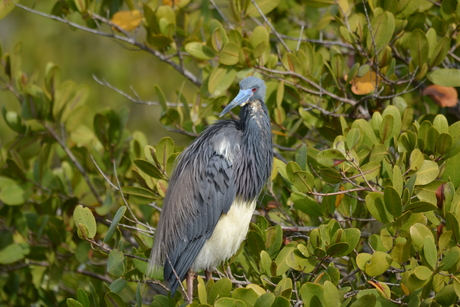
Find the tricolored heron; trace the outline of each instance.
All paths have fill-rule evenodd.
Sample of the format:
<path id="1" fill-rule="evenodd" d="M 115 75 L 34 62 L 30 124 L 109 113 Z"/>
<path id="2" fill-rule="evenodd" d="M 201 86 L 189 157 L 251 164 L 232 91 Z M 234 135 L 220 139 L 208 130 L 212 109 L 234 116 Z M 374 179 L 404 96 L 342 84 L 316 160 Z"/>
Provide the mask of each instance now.
<path id="1" fill-rule="evenodd" d="M 156 232 L 150 260 L 150 270 L 158 269 L 159 266 L 164 266 L 164 278 L 169 284 L 172 296 L 187 275 L 188 299 L 191 300 L 193 274 L 187 272 L 212 271 L 223 261 L 235 254 L 247 233 L 250 221 L 256 206 L 256 200 L 271 174 L 273 158 L 271 130 L 267 107 L 264 103 L 266 87 L 261 79 L 254 77 L 247 77 L 240 82 L 240 92 L 223 110 L 220 117 L 227 113 L 236 106 L 242 106 L 239 114 L 240 120 L 231 120 L 219 121 L 210 126 L 181 153 L 170 180 Z"/>

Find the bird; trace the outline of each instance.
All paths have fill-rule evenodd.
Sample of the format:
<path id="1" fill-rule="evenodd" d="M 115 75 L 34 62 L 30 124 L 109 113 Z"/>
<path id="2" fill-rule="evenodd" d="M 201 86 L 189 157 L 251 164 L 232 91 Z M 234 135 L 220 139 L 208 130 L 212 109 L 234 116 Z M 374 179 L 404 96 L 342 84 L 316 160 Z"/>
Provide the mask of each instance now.
<path id="1" fill-rule="evenodd" d="M 264 81 L 256 77 L 249 76 L 239 82 L 240 90 L 236 97 L 224 108 L 219 117 L 223 116 L 235 107 L 240 106 L 239 120 L 220 120 L 209 126 L 180 154 L 170 179 L 158 224 L 155 231 L 154 241 L 149 264 L 149 272 L 163 269 L 164 280 L 168 282 L 172 297 L 182 281 L 187 278 L 187 299 L 191 302 L 192 294 L 193 272 L 205 271 L 212 272 L 219 264 L 233 256 L 246 236 L 252 216 L 255 210 L 257 200 L 272 171 L 273 159 L 272 135 L 268 109 L 264 102 L 266 89 Z"/>

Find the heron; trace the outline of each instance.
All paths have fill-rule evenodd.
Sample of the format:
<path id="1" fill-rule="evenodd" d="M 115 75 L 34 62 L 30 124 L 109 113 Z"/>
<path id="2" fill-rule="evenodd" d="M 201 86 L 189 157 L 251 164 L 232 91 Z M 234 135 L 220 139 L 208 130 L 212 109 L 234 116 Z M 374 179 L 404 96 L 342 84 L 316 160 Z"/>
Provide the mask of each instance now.
<path id="1" fill-rule="evenodd" d="M 206 271 L 208 276 L 219 264 L 233 256 L 246 236 L 252 216 L 256 207 L 256 202 L 271 173 L 273 161 L 272 136 L 269 115 L 264 101 L 266 89 L 264 81 L 256 77 L 247 77 L 240 82 L 240 92 L 220 113 L 221 117 L 237 106 L 241 106 L 238 120 L 221 120 L 206 128 L 180 155 L 170 179 L 161 214 L 155 233 L 154 244 L 151 252 L 149 268 L 150 273 L 163 267 L 164 280 L 168 282 L 172 297 L 182 281 L 187 278 L 187 299 L 191 302 L 192 294 L 193 272 Z"/>

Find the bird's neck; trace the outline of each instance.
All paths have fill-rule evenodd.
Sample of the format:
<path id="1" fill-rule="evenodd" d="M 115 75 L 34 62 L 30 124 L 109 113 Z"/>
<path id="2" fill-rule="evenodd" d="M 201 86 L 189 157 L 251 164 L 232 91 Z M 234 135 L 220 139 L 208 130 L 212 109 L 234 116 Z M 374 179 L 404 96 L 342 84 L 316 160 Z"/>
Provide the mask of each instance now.
<path id="1" fill-rule="evenodd" d="M 272 139 L 270 121 L 267 108 L 262 102 L 256 101 L 248 104 L 241 109 L 240 116 L 240 120 L 242 132 L 242 147 L 241 151 L 244 153 L 241 168 L 237 171 L 241 172 L 240 178 L 247 178 L 237 183 L 237 194 L 247 201 L 257 198 L 264 185 L 265 185 L 271 173 L 273 160 Z"/>
<path id="2" fill-rule="evenodd" d="M 242 126 L 243 134 L 243 138 L 246 138 L 246 141 L 250 141 L 253 135 L 259 139 L 253 141 L 260 142 L 265 141 L 268 137 L 271 141 L 271 130 L 267 107 L 260 101 L 256 100 L 249 103 L 242 108 L 240 114 L 240 118 Z M 264 138 L 263 141 L 260 137 Z"/>

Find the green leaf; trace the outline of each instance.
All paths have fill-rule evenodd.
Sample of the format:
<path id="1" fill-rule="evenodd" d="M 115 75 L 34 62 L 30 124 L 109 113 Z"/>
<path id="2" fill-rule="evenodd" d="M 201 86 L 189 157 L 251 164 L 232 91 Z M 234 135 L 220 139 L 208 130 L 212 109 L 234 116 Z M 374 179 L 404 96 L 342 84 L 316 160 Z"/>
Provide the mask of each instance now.
<path id="1" fill-rule="evenodd" d="M 241 49 L 241 47 L 240 46 L 230 42 L 229 43 L 225 45 L 219 56 L 219 63 L 229 66 L 232 65 L 236 65 L 239 61 L 239 53 Z"/>
<path id="2" fill-rule="evenodd" d="M 238 288 L 234 290 L 232 294 L 232 298 L 245 302 L 247 306 L 253 306 L 258 298 L 259 297 L 256 292 L 252 289 L 248 288 Z"/>
<path id="3" fill-rule="evenodd" d="M 437 139 L 436 138 L 436 142 L 435 153 L 440 156 L 446 155 L 451 149 L 452 147 L 452 138 L 450 134 L 446 133 L 441 133 Z"/>
<path id="4" fill-rule="evenodd" d="M 110 251 L 107 264 L 107 272 L 112 275 L 116 277 L 120 277 L 124 275 L 125 269 L 124 261 L 125 259 L 124 255 L 120 250 L 116 249 L 114 249 Z"/>
<path id="5" fill-rule="evenodd" d="M 67 298 L 66 303 L 68 307 L 84 307 L 81 303 L 76 300 L 72 298 Z"/>
<path id="6" fill-rule="evenodd" d="M 154 84 L 154 88 L 157 95 L 158 99 L 159 102 L 163 112 L 166 112 L 168 109 L 166 98 L 162 90 L 161 89 L 158 85 Z"/>
<path id="7" fill-rule="evenodd" d="M 389 231 L 387 229 L 383 228 L 380 233 L 380 238 L 382 242 L 384 248 L 388 251 L 390 251 L 393 247 L 393 238 Z"/>
<path id="8" fill-rule="evenodd" d="M 156 165 L 151 162 L 147 160 L 140 159 L 136 159 L 132 161 L 134 162 L 134 164 L 142 171 L 149 176 L 158 179 L 164 179 L 162 172 L 158 169 Z"/>
<path id="9" fill-rule="evenodd" d="M 443 288 L 435 295 L 434 300 L 439 304 L 442 306 L 450 306 L 456 303 L 458 299 L 458 297 L 455 291 L 454 286 L 455 285 L 449 284 L 451 285 L 447 285 Z"/>
<path id="10" fill-rule="evenodd" d="M 26 132 L 27 126 L 23 125 L 21 117 L 15 112 L 13 111 L 7 111 L 5 107 L 3 105 L 2 110 L 3 117 L 7 125 L 14 131 L 20 134 L 24 134 Z"/>
<path id="11" fill-rule="evenodd" d="M 337 242 L 339 243 L 335 243 L 327 247 L 326 250 L 327 255 L 332 256 L 342 255 L 348 251 L 350 247 L 349 243 L 345 242 Z"/>
<path id="12" fill-rule="evenodd" d="M 208 296 L 208 300 L 210 304 L 214 304 L 215 300 L 220 297 L 226 297 L 230 296 L 232 285 L 231 281 L 227 278 L 223 278 L 219 280 L 214 284 L 209 292 Z"/>
<path id="13" fill-rule="evenodd" d="M 306 193 L 313 191 L 314 187 L 314 181 L 313 174 L 312 176 L 309 172 L 303 171 L 296 171 L 292 176 L 291 180 L 293 184 L 297 189 L 299 192 Z"/>
<path id="14" fill-rule="evenodd" d="M 451 181 L 456 188 L 460 185 L 460 154 L 458 154 L 448 159 L 447 159 L 444 170 L 441 177 L 442 180 Z"/>
<path id="15" fill-rule="evenodd" d="M 351 150 L 358 146 L 362 142 L 363 138 L 363 136 L 360 130 L 356 128 L 351 128 L 346 135 L 346 144 L 348 149 Z"/>
<path id="16" fill-rule="evenodd" d="M 428 51 L 428 41 L 424 32 L 419 29 L 417 29 L 411 33 L 409 47 L 410 55 L 412 59 L 411 62 L 414 70 L 418 67 L 418 71 L 426 62 L 428 57 L 427 49 Z"/>
<path id="17" fill-rule="evenodd" d="M 90 307 L 90 302 L 87 293 L 82 288 L 78 288 L 77 291 L 77 298 L 80 303 L 81 303 L 83 307 Z"/>
<path id="18" fill-rule="evenodd" d="M 12 183 L 8 185 L 4 185 L 1 189 L 0 194 L 0 200 L 6 204 L 11 206 L 15 206 L 23 204 L 26 200 L 27 194 L 26 196 L 26 192 L 23 187 L 17 184 L 13 181 L 10 182 Z"/>
<path id="19" fill-rule="evenodd" d="M 96 221 L 93 214 L 90 209 L 81 205 L 78 205 L 75 209 L 73 213 L 73 216 L 75 224 L 78 229 L 78 225 L 81 224 L 85 226 L 88 230 L 88 238 L 93 238 L 96 234 L 97 228 Z"/>
<path id="20" fill-rule="evenodd" d="M 410 235 L 412 240 L 413 246 L 416 251 L 420 250 L 425 243 L 425 237 L 430 237 L 434 242 L 434 238 L 432 232 L 424 225 L 419 223 L 415 223 L 414 225 L 410 227 Z"/>
<path id="21" fill-rule="evenodd" d="M 91 282 L 89 283 L 90 293 L 90 301 L 93 307 L 94 306 L 100 306 L 99 303 L 99 297 L 97 293 L 95 288 Z"/>
<path id="22" fill-rule="evenodd" d="M 165 137 L 160 140 L 155 148 L 155 151 L 156 157 L 161 165 L 162 165 L 165 170 L 167 163 L 167 162 L 169 158 L 174 152 L 174 142 L 172 138 L 168 137 Z"/>
<path id="23" fill-rule="evenodd" d="M 283 278 L 277 285 L 274 290 L 273 293 L 277 296 L 282 296 L 288 299 L 292 299 L 291 298 L 293 287 L 292 280 L 289 278 Z"/>
<path id="24" fill-rule="evenodd" d="M 339 150 L 335 149 L 325 149 L 327 150 L 320 151 L 317 155 L 317 162 L 327 167 L 333 167 L 341 163 L 346 160 L 344 156 Z"/>
<path id="25" fill-rule="evenodd" d="M 350 254 L 355 249 L 356 249 L 361 238 L 361 232 L 359 229 L 355 228 L 346 228 L 344 230 L 346 237 L 346 241 L 349 245 L 349 248 L 343 253 L 338 256 L 344 256 Z"/>
<path id="26" fill-rule="evenodd" d="M 376 302 L 376 296 L 373 294 L 366 294 L 362 296 L 350 305 L 350 307 L 368 307 L 375 306 Z"/>
<path id="27" fill-rule="evenodd" d="M 227 297 L 225 297 L 217 300 L 214 306 L 215 307 L 244 307 L 249 306 L 251 305 L 247 305 L 244 301 L 231 298 Z"/>
<path id="28" fill-rule="evenodd" d="M 447 271 L 454 267 L 458 262 L 460 259 L 460 250 L 457 248 L 453 248 L 445 255 L 441 261 L 443 271 Z"/>
<path id="29" fill-rule="evenodd" d="M 107 292 L 104 297 L 107 307 L 124 307 L 125 305 L 125 304 L 123 300 L 118 294 L 111 292 Z"/>
<path id="30" fill-rule="evenodd" d="M 159 197 L 151 191 L 145 188 L 139 187 L 129 186 L 127 187 L 122 187 L 122 192 L 125 194 L 129 195 L 130 197 L 131 202 L 138 204 L 148 204 L 153 202 L 159 199 Z"/>
<path id="31" fill-rule="evenodd" d="M 365 200 L 367 209 L 369 210 L 369 212 L 374 218 L 383 223 L 387 223 L 393 220 L 394 219 L 390 212 L 388 212 L 384 204 L 384 195 L 380 193 L 376 192 L 371 192 L 366 196 Z"/>
<path id="32" fill-rule="evenodd" d="M 260 234 L 256 231 L 251 230 L 248 232 L 247 239 L 247 246 L 251 252 L 252 256 L 259 257 L 261 250 L 262 252 L 265 248 L 265 243 L 263 239 Z"/>
<path id="33" fill-rule="evenodd" d="M 203 44 L 198 42 L 191 42 L 185 45 L 185 51 L 194 57 L 200 60 L 208 60 L 212 59 L 215 55 L 211 48 L 210 48 Z"/>
<path id="34" fill-rule="evenodd" d="M 439 168 L 436 162 L 428 160 L 424 160 L 423 163 L 420 168 L 417 172 L 417 179 L 416 177 L 415 185 L 423 185 L 427 184 L 431 182 L 437 178 L 439 174 Z"/>
<path id="35" fill-rule="evenodd" d="M 460 69 L 443 68 L 442 69 L 438 69 L 431 72 L 427 75 L 428 79 L 433 83 L 439 85 L 447 87 L 460 87 Z"/>
<path id="36" fill-rule="evenodd" d="M 315 261 L 317 260 L 312 260 L 311 258 L 307 258 L 306 253 L 308 256 L 307 249 L 304 245 L 298 245 L 298 250 L 295 250 L 291 252 L 286 260 L 286 264 L 291 268 L 297 271 L 308 273 L 313 271 L 315 267 Z M 299 246 L 304 246 L 304 253 L 300 252 Z"/>
<path id="37" fill-rule="evenodd" d="M 294 203 L 294 208 L 303 212 L 311 216 L 318 217 L 323 215 L 323 207 L 314 199 L 312 197 L 295 192 L 294 191 L 291 195 L 291 199 Z"/>
<path id="38" fill-rule="evenodd" d="M 383 252 L 377 251 L 372 255 L 372 256 L 370 260 L 366 263 L 365 267 L 365 271 L 367 275 L 372 276 L 377 276 L 382 274 L 389 268 L 392 261 L 392 260 L 389 254 Z"/>
<path id="39" fill-rule="evenodd" d="M 423 153 L 417 148 L 412 151 L 410 156 L 409 165 L 410 169 L 414 171 L 418 171 L 420 169 L 424 162 L 424 158 Z"/>
<path id="40" fill-rule="evenodd" d="M 455 240 L 458 243 L 456 244 L 460 243 L 460 224 L 458 218 L 451 212 L 447 212 L 446 215 L 446 227 L 448 230 L 452 230 L 453 234 L 454 234 Z"/>
<path id="41" fill-rule="evenodd" d="M 267 249 L 267 251 L 271 257 L 273 257 L 277 255 L 282 245 L 283 241 L 283 233 L 282 229 L 280 225 L 276 225 L 275 227 L 271 227 L 266 230 L 266 240 L 265 244 Z"/>
<path id="42" fill-rule="evenodd" d="M 218 52 L 222 51 L 222 48 L 227 44 L 229 40 L 227 35 L 223 27 L 217 20 L 213 20 L 211 23 L 215 26 L 211 36 L 211 43 L 215 51 Z"/>
<path id="43" fill-rule="evenodd" d="M 0 251 L 0 264 L 10 264 L 20 260 L 24 258 L 29 252 L 29 245 L 24 243 L 22 244 L 12 244 L 5 247 L 1 250 Z"/>
<path id="44" fill-rule="evenodd" d="M 106 243 L 108 243 L 111 239 L 117 228 L 119 222 L 124 215 L 124 214 L 126 210 L 126 206 L 121 206 L 117 211 L 114 218 L 113 219 L 105 237 L 103 241 Z"/>
<path id="45" fill-rule="evenodd" d="M 266 293 L 262 295 L 255 301 L 254 307 L 272 307 L 275 300 L 275 295 L 272 293 Z"/>
<path id="46" fill-rule="evenodd" d="M 255 2 L 264 15 L 270 12 L 274 9 L 280 4 L 281 0 L 256 0 Z M 246 15 L 247 13 L 249 17 L 259 17 L 261 16 L 259 12 L 255 6 L 250 2 L 246 10 Z"/>
<path id="47" fill-rule="evenodd" d="M 393 216 L 398 217 L 401 215 L 402 211 L 402 205 L 401 198 L 397 191 L 392 187 L 391 186 L 387 186 L 384 190 L 384 201 L 386 209 L 390 212 Z"/>
<path id="48" fill-rule="evenodd" d="M 324 291 L 322 286 L 318 284 L 307 282 L 308 283 L 304 283 L 300 289 L 300 293 L 302 301 L 303 301 L 306 306 L 323 306 L 325 305 L 320 303 L 324 303 Z M 313 302 L 317 304 L 319 303 L 321 305 L 314 305 L 310 304 Z"/>
<path id="49" fill-rule="evenodd" d="M 440 65 L 442 62 L 446 57 L 450 48 L 450 38 L 448 37 L 444 37 L 439 40 L 433 52 L 433 54 L 430 60 L 430 67 L 434 67 Z"/>
<path id="50" fill-rule="evenodd" d="M 224 95 L 226 90 L 232 85 L 236 77 L 237 70 L 230 66 L 220 65 L 215 67 L 209 77 L 208 84 L 208 92 L 215 96 Z"/>
<path id="51" fill-rule="evenodd" d="M 290 257 L 290 254 L 296 249 L 296 245 L 294 241 L 284 247 L 277 256 L 275 260 L 275 261 L 277 265 L 276 276 L 279 276 L 285 273 L 289 268 L 288 261 Z"/>
<path id="52" fill-rule="evenodd" d="M 373 49 L 375 43 L 376 50 L 372 50 L 376 53 L 385 46 L 389 43 L 393 35 L 395 28 L 395 19 L 393 15 L 389 12 L 384 12 L 373 19 L 371 23 L 372 30 L 372 34 L 368 33 L 367 41 L 367 45 L 369 49 Z"/>
<path id="53" fill-rule="evenodd" d="M 410 203 L 404 206 L 403 209 L 405 211 L 410 211 L 413 213 L 427 212 L 432 211 L 437 209 L 437 206 L 431 203 L 423 201 L 418 201 L 416 202 Z"/>
<path id="54" fill-rule="evenodd" d="M 18 0 L 0 0 L 0 20 L 7 16 L 15 7 L 16 5 L 14 4 L 20 1 Z M 0 55 L 1 57 L 1 53 Z"/>
<path id="55" fill-rule="evenodd" d="M 127 281 L 126 280 L 122 278 L 119 278 L 112 282 L 112 283 L 109 288 L 111 289 L 109 290 L 115 293 L 118 293 L 122 291 L 126 286 L 127 285 Z"/>
<path id="56" fill-rule="evenodd" d="M 429 265 L 432 269 L 436 268 L 437 260 L 437 249 L 434 240 L 431 236 L 426 236 L 424 241 L 423 250 L 423 254 L 425 259 Z"/>
<path id="57" fill-rule="evenodd" d="M 334 307 L 339 306 L 341 297 L 337 288 L 332 282 L 328 281 L 326 281 L 323 286 L 324 288 L 324 296 L 325 306 L 328 307 Z"/>

